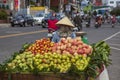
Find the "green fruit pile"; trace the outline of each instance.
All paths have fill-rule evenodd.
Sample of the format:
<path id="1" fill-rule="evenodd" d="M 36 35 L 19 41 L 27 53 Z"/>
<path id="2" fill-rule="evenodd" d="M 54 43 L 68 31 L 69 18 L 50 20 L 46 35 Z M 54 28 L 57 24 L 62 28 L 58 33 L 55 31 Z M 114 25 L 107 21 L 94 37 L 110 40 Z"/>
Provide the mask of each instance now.
<path id="1" fill-rule="evenodd" d="M 20 72 L 20 71 L 24 72 L 28 72 L 30 70 L 28 69 L 33 69 L 33 59 L 34 55 L 30 52 L 24 52 L 24 53 L 17 55 L 12 59 L 14 60 L 9 61 L 11 62 L 6 63 L 6 71 L 16 72 Z"/>
<path id="2" fill-rule="evenodd" d="M 55 72 L 66 73 L 66 72 L 71 69 L 69 68 L 73 65 L 76 66 L 76 67 L 78 71 L 81 71 L 85 70 L 85 69 L 89 63 L 90 57 L 88 57 L 81 55 L 76 55 L 66 54 L 50 53 L 51 52 L 47 53 L 42 54 L 44 55 L 38 54 L 34 55 L 30 52 L 25 52 L 21 54 L 16 56 L 11 62 L 7 63 L 6 70 L 12 70 L 14 72 L 31 72 L 35 70 L 37 70 L 39 72 Z"/>

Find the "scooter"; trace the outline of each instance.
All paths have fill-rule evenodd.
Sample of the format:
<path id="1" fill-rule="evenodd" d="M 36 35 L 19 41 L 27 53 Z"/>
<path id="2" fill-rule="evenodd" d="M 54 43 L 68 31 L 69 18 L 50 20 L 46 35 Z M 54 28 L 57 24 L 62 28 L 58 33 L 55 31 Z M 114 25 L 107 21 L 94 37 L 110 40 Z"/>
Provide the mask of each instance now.
<path id="1" fill-rule="evenodd" d="M 112 28 L 116 27 L 115 26 L 115 22 L 112 22 Z"/>
<path id="2" fill-rule="evenodd" d="M 99 28 L 101 25 L 101 23 L 100 25 L 97 21 L 95 24 L 95 28 Z"/>
<path id="3" fill-rule="evenodd" d="M 55 31 L 55 30 L 51 28 L 49 28 L 48 31 L 47 37 L 51 39 L 49 40 L 52 40 L 53 35 Z"/>
<path id="4" fill-rule="evenodd" d="M 90 26 L 90 22 L 88 21 L 86 21 L 86 27 L 89 28 Z"/>
<path id="5" fill-rule="evenodd" d="M 95 22 L 95 28 L 97 28 L 101 27 L 101 24 L 99 22 Z"/>

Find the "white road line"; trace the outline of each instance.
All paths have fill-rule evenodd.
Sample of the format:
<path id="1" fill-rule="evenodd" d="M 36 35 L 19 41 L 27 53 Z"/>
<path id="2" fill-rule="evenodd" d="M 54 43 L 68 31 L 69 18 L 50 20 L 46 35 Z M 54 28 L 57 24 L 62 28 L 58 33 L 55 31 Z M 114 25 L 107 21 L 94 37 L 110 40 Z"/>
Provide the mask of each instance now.
<path id="1" fill-rule="evenodd" d="M 35 34 L 36 33 L 47 32 L 47 30 L 40 30 L 42 31 L 37 31 L 29 32 L 21 33 L 13 34 L 1 36 L 0 35 L 0 39 L 3 38 L 13 37 L 18 36 L 26 35 Z"/>
<path id="2" fill-rule="evenodd" d="M 120 46 L 120 44 L 117 44 L 109 43 L 109 45 L 114 45 L 112 46 L 116 45 L 114 46 Z"/>
<path id="3" fill-rule="evenodd" d="M 118 34 L 120 33 L 120 31 L 116 33 L 105 39 L 103 40 L 106 41 L 112 38 Z"/>
<path id="4" fill-rule="evenodd" d="M 119 48 L 114 47 L 110 47 L 111 49 L 120 50 Z"/>

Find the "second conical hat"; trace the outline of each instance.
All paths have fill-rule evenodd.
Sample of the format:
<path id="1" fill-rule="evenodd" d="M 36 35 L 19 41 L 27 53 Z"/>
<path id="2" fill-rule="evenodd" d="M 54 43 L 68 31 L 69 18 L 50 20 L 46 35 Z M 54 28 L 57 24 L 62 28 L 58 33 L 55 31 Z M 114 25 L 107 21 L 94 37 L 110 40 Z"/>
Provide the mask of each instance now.
<path id="1" fill-rule="evenodd" d="M 55 24 L 58 26 L 63 25 L 64 25 L 72 27 L 74 27 L 74 26 L 70 20 L 69 21 L 68 17 L 65 17 L 63 18 Z"/>

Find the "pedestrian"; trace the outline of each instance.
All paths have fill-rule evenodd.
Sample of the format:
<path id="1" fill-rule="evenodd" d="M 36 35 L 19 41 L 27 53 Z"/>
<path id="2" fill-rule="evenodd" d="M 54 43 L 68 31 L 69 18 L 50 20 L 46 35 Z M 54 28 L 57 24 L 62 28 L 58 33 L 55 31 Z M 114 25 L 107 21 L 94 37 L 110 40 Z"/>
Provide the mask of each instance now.
<path id="1" fill-rule="evenodd" d="M 76 36 L 75 32 L 73 32 L 73 28 L 75 27 L 69 19 L 70 18 L 66 17 L 63 18 L 55 24 L 60 28 L 56 31 L 55 31 L 53 36 L 52 41 L 57 43 L 58 42 L 60 41 L 60 38 L 67 38 L 68 37 L 75 38 Z"/>
<path id="2" fill-rule="evenodd" d="M 77 12 L 76 17 L 75 15 L 73 22 L 74 20 L 75 27 L 79 28 L 78 29 L 78 31 L 82 30 L 82 19 L 80 15 L 79 16 L 79 12 Z"/>

